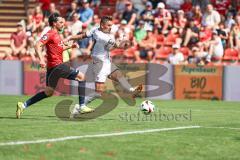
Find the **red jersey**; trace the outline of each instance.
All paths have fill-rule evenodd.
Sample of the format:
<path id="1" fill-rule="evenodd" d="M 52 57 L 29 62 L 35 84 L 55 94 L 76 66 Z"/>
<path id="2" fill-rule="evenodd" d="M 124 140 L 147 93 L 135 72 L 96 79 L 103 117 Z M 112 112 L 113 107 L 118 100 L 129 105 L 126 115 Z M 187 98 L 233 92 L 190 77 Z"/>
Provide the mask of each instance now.
<path id="1" fill-rule="evenodd" d="M 62 57 L 63 49 L 63 43 L 62 39 L 57 31 L 51 29 L 42 37 L 40 41 L 44 44 L 46 45 L 47 53 L 47 67 L 50 68 L 54 67 L 62 63 L 63 63 L 63 55 Z"/>
<path id="2" fill-rule="evenodd" d="M 38 15 L 34 15 L 33 18 L 35 20 L 36 24 L 41 24 L 39 23 L 43 22 L 43 15 L 41 14 L 36 14 Z"/>
<path id="3" fill-rule="evenodd" d="M 51 1 L 49 0 L 39 0 L 40 3 L 42 3 L 42 10 L 46 11 L 50 9 L 49 8 Z"/>
<path id="4" fill-rule="evenodd" d="M 11 35 L 10 39 L 14 41 L 15 48 L 16 46 L 17 48 L 20 47 L 27 38 L 25 32 L 21 31 L 23 32 L 19 33 L 16 32 Z"/>
<path id="5" fill-rule="evenodd" d="M 211 40 L 212 35 L 212 31 L 209 29 L 205 29 L 201 31 L 200 34 L 200 40 L 201 42 L 205 42 L 209 40 Z"/>
<path id="6" fill-rule="evenodd" d="M 189 12 L 192 8 L 192 3 L 190 2 L 186 2 L 181 5 L 181 9 L 185 12 Z"/>
<path id="7" fill-rule="evenodd" d="M 230 4 L 231 6 L 231 0 L 214 0 L 211 2 L 215 5 L 214 6 L 219 13 L 219 14 L 224 15 L 227 13 L 229 6 Z"/>

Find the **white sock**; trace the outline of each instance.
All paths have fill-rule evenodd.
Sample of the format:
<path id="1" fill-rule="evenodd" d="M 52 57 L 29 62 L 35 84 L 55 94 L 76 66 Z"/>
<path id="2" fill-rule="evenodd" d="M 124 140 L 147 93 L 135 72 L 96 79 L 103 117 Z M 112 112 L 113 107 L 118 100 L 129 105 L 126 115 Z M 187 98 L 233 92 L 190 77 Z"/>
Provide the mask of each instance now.
<path id="1" fill-rule="evenodd" d="M 132 86 L 129 90 L 130 92 L 134 92 L 135 90 Z"/>
<path id="2" fill-rule="evenodd" d="M 26 105 L 26 101 L 24 104 L 24 107 L 22 108 L 26 109 L 27 108 Z"/>
<path id="3" fill-rule="evenodd" d="M 87 106 L 85 104 L 81 104 L 80 107 L 80 109 L 83 109 Z"/>

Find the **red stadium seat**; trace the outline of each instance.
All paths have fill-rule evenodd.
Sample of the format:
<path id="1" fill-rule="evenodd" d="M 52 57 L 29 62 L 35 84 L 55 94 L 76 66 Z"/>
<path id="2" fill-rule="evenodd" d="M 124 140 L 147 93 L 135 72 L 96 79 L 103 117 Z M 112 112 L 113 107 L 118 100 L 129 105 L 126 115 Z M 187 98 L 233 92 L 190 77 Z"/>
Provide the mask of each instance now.
<path id="1" fill-rule="evenodd" d="M 19 60 L 24 61 L 30 62 L 31 61 L 31 57 L 29 56 L 25 56 L 23 57 Z"/>
<path id="2" fill-rule="evenodd" d="M 107 5 L 108 1 L 109 0 L 101 0 L 101 5 Z"/>
<path id="3" fill-rule="evenodd" d="M 127 58 L 131 58 L 130 59 L 134 58 L 135 51 L 137 50 L 136 47 L 133 47 L 128 49 L 124 52 L 124 56 Z"/>
<path id="4" fill-rule="evenodd" d="M 183 53 L 184 57 L 187 58 L 190 54 L 190 49 L 187 47 L 183 47 L 178 50 Z"/>
<path id="5" fill-rule="evenodd" d="M 68 4 L 72 3 L 73 0 L 62 0 L 62 3 L 68 3 Z"/>
<path id="6" fill-rule="evenodd" d="M 124 51 L 123 49 L 115 49 L 110 52 L 111 57 L 113 57 L 123 55 Z"/>
<path id="7" fill-rule="evenodd" d="M 103 7 L 105 8 L 101 8 L 100 12 L 101 18 L 102 16 L 113 15 L 115 11 L 115 7 Z"/>
<path id="8" fill-rule="evenodd" d="M 234 49 L 228 48 L 227 50 L 226 48 L 224 55 L 222 59 L 225 61 L 238 61 L 239 59 L 238 55 L 238 51 Z"/>
<path id="9" fill-rule="evenodd" d="M 167 59 L 170 53 L 171 55 L 172 51 L 172 48 L 170 47 L 164 46 L 162 47 L 156 51 L 156 58 L 159 59 Z"/>
<path id="10" fill-rule="evenodd" d="M 114 5 L 115 7 L 115 5 L 117 1 L 118 0 L 108 0 L 108 4 L 110 5 Z"/>
<path id="11" fill-rule="evenodd" d="M 164 44 L 164 36 L 160 34 L 161 35 L 157 35 L 156 37 L 157 41 L 157 45 L 161 46 L 162 45 Z"/>
<path id="12" fill-rule="evenodd" d="M 176 43 L 176 39 L 178 38 L 178 35 L 170 34 L 164 39 L 164 45 L 166 45 L 171 46 Z"/>

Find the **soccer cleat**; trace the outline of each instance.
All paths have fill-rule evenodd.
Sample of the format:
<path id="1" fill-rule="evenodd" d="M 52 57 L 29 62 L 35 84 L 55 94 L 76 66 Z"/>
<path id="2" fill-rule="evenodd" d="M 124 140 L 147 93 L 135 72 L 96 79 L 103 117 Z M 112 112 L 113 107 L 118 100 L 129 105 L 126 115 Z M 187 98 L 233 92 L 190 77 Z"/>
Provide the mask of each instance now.
<path id="1" fill-rule="evenodd" d="M 143 85 L 141 84 L 139 84 L 136 88 L 135 86 L 132 96 L 134 98 L 136 98 L 139 93 L 141 93 L 142 89 L 143 89 Z"/>
<path id="2" fill-rule="evenodd" d="M 94 112 L 94 109 L 90 108 L 86 106 L 80 109 L 80 111 L 81 114 L 89 113 Z"/>
<path id="3" fill-rule="evenodd" d="M 80 105 L 79 104 L 75 104 L 75 105 L 73 109 L 70 114 L 70 119 L 73 118 L 79 114 L 80 114 Z"/>
<path id="4" fill-rule="evenodd" d="M 18 119 L 20 119 L 21 115 L 22 114 L 25 107 L 24 108 L 24 103 L 20 102 L 17 103 L 16 117 Z"/>

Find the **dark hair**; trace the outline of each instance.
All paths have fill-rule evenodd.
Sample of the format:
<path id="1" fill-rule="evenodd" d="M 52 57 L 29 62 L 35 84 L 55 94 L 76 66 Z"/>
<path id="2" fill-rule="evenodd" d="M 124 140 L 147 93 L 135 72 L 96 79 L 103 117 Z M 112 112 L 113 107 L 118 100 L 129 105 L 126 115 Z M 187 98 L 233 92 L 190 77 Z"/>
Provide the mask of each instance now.
<path id="1" fill-rule="evenodd" d="M 48 19 L 49 25 L 52 26 L 53 26 L 53 23 L 58 21 L 58 18 L 61 16 L 57 13 L 54 13 L 50 15 Z"/>
<path id="2" fill-rule="evenodd" d="M 113 20 L 112 16 L 104 16 L 101 18 L 101 22 L 99 23 L 104 24 L 108 22 L 108 21 L 112 21 Z"/>

